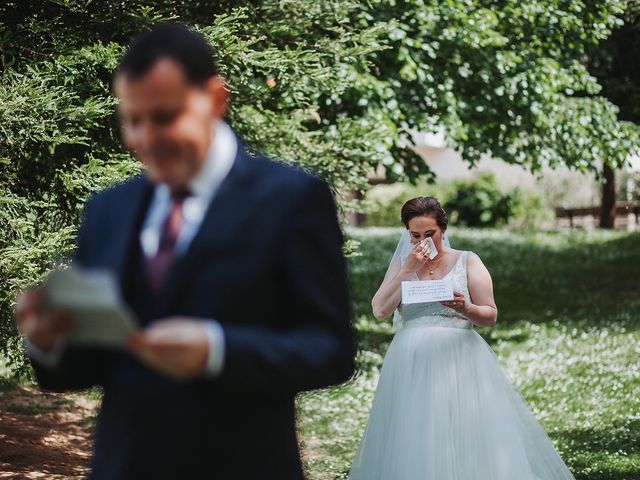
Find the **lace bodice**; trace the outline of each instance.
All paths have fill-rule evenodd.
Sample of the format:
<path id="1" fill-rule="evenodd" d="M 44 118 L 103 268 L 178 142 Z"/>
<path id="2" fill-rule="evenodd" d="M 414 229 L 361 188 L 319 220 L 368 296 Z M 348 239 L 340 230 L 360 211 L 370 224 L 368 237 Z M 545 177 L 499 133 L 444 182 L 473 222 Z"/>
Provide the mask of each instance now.
<path id="1" fill-rule="evenodd" d="M 410 328 L 422 326 L 443 326 L 459 328 L 472 328 L 472 323 L 461 314 L 437 302 L 433 303 L 401 305 L 399 309 L 402 324 L 402 328 Z M 470 303 L 470 297 L 467 282 L 467 263 L 468 251 L 463 251 L 459 255 L 453 267 L 443 278 L 451 278 L 453 285 L 453 290 L 463 292 L 466 301 Z M 419 279 L 414 272 L 414 281 Z"/>

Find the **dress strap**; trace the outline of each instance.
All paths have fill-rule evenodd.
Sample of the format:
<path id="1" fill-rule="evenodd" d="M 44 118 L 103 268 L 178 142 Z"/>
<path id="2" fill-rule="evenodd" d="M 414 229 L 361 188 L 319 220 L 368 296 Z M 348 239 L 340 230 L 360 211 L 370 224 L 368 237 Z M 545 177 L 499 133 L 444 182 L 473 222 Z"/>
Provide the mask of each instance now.
<path id="1" fill-rule="evenodd" d="M 461 259 L 460 259 L 464 269 L 464 270 L 466 274 L 467 268 L 467 264 L 468 256 L 470 252 L 468 251 L 462 251 L 461 254 Z"/>
<path id="2" fill-rule="evenodd" d="M 465 271 L 466 269 L 466 265 L 467 257 L 469 252 L 467 251 L 461 251 L 456 260 L 455 265 L 455 269 L 457 270 L 461 268 L 459 267 L 464 267 Z"/>

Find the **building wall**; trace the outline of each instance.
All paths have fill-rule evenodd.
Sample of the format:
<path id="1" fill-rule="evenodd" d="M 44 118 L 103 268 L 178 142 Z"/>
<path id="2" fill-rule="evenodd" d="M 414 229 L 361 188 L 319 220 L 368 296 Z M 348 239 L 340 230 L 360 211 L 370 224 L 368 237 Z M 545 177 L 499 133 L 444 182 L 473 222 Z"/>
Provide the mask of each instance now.
<path id="1" fill-rule="evenodd" d="M 482 172 L 489 172 L 494 174 L 501 188 L 506 191 L 518 187 L 525 190 L 536 192 L 548 199 L 551 206 L 574 207 L 596 205 L 600 202 L 600 188 L 594 175 L 571 171 L 566 166 L 554 170 L 546 169 L 536 176 L 521 166 L 508 164 L 503 161 L 486 156 L 473 168 L 463 161 L 459 154 L 452 149 L 436 147 L 425 145 L 418 145 L 414 149 L 425 161 L 440 180 L 447 181 L 469 178 Z"/>

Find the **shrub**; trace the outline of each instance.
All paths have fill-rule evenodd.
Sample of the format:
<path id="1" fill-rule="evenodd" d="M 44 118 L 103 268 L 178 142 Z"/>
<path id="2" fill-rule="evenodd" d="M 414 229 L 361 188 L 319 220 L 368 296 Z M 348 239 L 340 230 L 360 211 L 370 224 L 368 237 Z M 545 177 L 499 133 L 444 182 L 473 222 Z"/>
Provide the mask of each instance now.
<path id="1" fill-rule="evenodd" d="M 535 230 L 552 228 L 555 221 L 555 215 L 553 209 L 549 204 L 548 200 L 538 193 L 515 190 L 518 199 L 513 210 L 513 216 L 509 222 L 509 226 L 521 230 Z"/>
<path id="2" fill-rule="evenodd" d="M 13 374 L 29 373 L 11 309 L 18 290 L 38 283 L 48 271 L 72 250 L 84 200 L 94 191 L 123 180 L 140 171 L 141 166 L 124 151 L 119 138 L 115 110 L 116 101 L 110 94 L 110 75 L 131 36 L 151 24 L 170 19 L 197 25 L 214 49 L 220 70 L 228 79 L 233 99 L 228 120 L 251 150 L 257 150 L 321 174 L 337 192 L 365 189 L 367 172 L 386 158 L 388 139 L 395 137 L 395 125 L 374 120 L 378 117 L 367 111 L 352 115 L 336 114 L 330 102 L 342 102 L 346 91 L 353 88 L 354 76 L 368 74 L 367 56 L 380 49 L 387 30 L 386 24 L 372 25 L 345 21 L 362 8 L 355 0 L 324 2 L 301 0 L 294 2 L 128 2 L 105 0 L 99 2 L 34 0 L 27 2 L 0 2 L 0 15 L 2 19 L 0 85 L 0 356 Z"/>
<path id="3" fill-rule="evenodd" d="M 439 199 L 446 211 L 452 224 L 474 227 L 492 227 L 508 225 L 518 229 L 536 229 L 549 225 L 553 219 L 553 211 L 542 196 L 536 193 L 523 191 L 517 188 L 505 194 L 498 187 L 495 176 L 490 173 L 485 173 L 468 180 L 430 184 L 424 181 L 417 184 L 399 183 L 375 186 L 368 192 L 365 203 L 369 210 L 364 223 L 365 226 L 400 226 L 400 208 L 406 200 L 419 196 L 434 196 Z"/>
<path id="4" fill-rule="evenodd" d="M 506 225 L 509 221 L 513 217 L 521 196 L 518 189 L 506 194 L 501 191 L 493 174 L 484 173 L 470 180 L 460 180 L 453 183 L 455 192 L 443 205 L 449 216 L 450 221 L 460 226 L 477 227 L 494 227 Z"/>
<path id="5" fill-rule="evenodd" d="M 368 209 L 367 217 L 364 223 L 365 226 L 382 226 L 397 227 L 401 226 L 400 213 L 401 207 L 408 200 L 420 196 L 435 196 L 440 202 L 444 204 L 451 194 L 450 189 L 450 185 L 446 183 L 438 184 L 432 184 L 422 181 L 414 185 L 407 183 L 399 183 L 374 186 L 367 194 L 367 200 L 365 204 Z"/>

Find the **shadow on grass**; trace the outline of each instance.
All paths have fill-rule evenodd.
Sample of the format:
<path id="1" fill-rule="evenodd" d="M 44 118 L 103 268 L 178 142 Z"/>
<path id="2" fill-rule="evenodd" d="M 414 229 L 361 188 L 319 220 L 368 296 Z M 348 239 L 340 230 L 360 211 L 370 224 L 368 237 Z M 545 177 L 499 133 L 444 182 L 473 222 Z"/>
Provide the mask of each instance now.
<path id="1" fill-rule="evenodd" d="M 391 333 L 359 329 L 357 333 L 357 338 L 359 349 L 366 351 L 375 352 L 381 355 L 384 355 L 393 337 Z"/>
<path id="2" fill-rule="evenodd" d="M 528 340 L 531 336 L 531 330 L 515 329 L 517 330 L 483 329 L 477 328 L 476 330 L 489 345 L 494 349 L 498 344 L 506 341 L 513 344 L 519 344 Z"/>
<path id="3" fill-rule="evenodd" d="M 578 453 L 578 458 L 574 459 L 571 466 L 576 471 L 591 469 L 590 473 L 576 473 L 576 480 L 625 480 L 640 479 L 640 469 L 633 467 L 627 457 L 640 455 L 640 420 L 631 420 L 622 425 L 612 425 L 607 430 L 597 429 L 573 429 L 556 431 L 550 434 L 552 438 L 567 446 L 570 451 Z M 605 465 L 598 465 L 604 456 L 608 459 Z M 617 469 L 614 462 L 620 463 Z"/>
<path id="4" fill-rule="evenodd" d="M 555 431 L 550 436 L 571 447 L 571 450 L 586 453 L 607 453 L 618 452 L 624 455 L 640 454 L 640 420 L 632 420 L 623 425 L 612 425 L 608 430 L 596 429 L 576 429 Z"/>
<path id="5" fill-rule="evenodd" d="M 612 470 L 604 469 L 597 472 L 585 474 L 576 474 L 575 477 L 576 480 L 640 480 L 640 472 L 636 471 L 622 471 L 624 472 Z"/>

